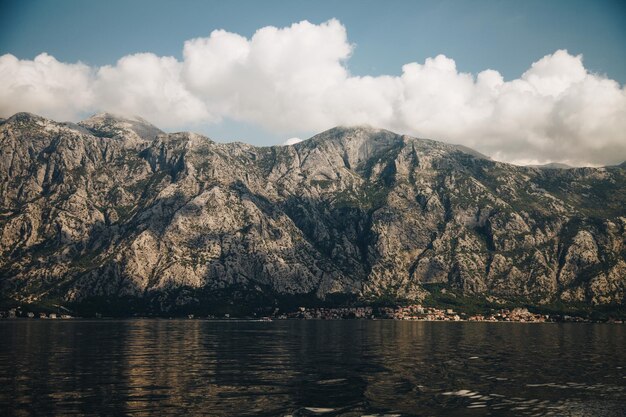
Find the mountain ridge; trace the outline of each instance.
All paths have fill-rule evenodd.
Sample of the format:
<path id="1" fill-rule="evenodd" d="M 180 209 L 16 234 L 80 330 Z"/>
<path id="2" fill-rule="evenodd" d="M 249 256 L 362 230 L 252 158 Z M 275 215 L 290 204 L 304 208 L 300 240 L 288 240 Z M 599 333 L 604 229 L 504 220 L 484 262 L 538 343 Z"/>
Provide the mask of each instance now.
<path id="1" fill-rule="evenodd" d="M 368 302 L 384 299 L 420 301 L 429 296 L 431 285 L 445 285 L 463 294 L 507 300 L 522 300 L 528 304 L 577 303 L 592 306 L 623 305 L 626 272 L 625 235 L 626 176 L 623 167 L 546 169 L 510 165 L 440 142 L 412 137 L 369 127 L 336 127 L 292 146 L 259 147 L 238 143 L 221 144 L 194 133 L 165 133 L 141 120 L 118 119 L 102 115 L 78 123 L 79 128 L 20 113 L 0 124 L 0 172 L 1 230 L 0 293 L 6 299 L 36 302 L 52 299 L 70 303 L 131 298 L 161 312 L 205 304 L 244 304 L 254 299 L 270 305 L 285 297 L 322 300 L 345 299 Z"/>

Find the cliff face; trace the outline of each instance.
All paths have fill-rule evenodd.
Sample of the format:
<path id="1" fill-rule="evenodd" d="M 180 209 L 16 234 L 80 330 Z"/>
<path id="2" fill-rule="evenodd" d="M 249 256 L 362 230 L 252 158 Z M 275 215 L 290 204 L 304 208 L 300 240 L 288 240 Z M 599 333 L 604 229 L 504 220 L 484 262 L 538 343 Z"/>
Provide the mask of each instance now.
<path id="1" fill-rule="evenodd" d="M 54 299 L 76 301 L 91 298 L 149 297 L 161 300 L 161 307 L 197 302 L 196 292 L 230 297 L 230 290 L 271 296 L 307 294 L 322 299 L 341 294 L 365 300 L 387 297 L 418 300 L 426 295 L 429 283 L 446 283 L 465 292 L 540 303 L 559 301 L 595 304 L 623 303 L 626 280 L 626 172 L 624 167 L 557 169 L 521 167 L 493 161 L 465 148 L 364 127 L 332 129 L 294 146 L 259 148 L 239 143 L 221 144 L 191 133 L 166 134 L 142 120 L 100 115 L 75 125 L 58 123 L 21 112 L 0 124 L 0 290 L 3 298 L 27 301 Z"/>

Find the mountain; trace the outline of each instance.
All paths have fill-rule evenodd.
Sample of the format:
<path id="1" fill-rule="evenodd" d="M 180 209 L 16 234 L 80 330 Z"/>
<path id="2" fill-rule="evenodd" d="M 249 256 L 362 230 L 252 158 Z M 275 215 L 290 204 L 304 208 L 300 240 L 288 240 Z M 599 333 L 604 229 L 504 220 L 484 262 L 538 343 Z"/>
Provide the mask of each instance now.
<path id="1" fill-rule="evenodd" d="M 597 168 L 543 169 L 499 163 L 467 148 L 366 127 L 338 127 L 291 146 L 257 147 L 240 143 L 221 144 L 191 132 L 166 134 L 142 119 L 102 114 L 77 124 L 59 123 L 21 112 L 0 123 L 0 293 L 5 300 L 35 303 L 59 303 L 121 312 L 213 310 L 319 302 L 333 303 L 425 300 L 443 287 L 462 297 L 522 302 L 531 305 L 573 304 L 594 307 L 623 306 L 626 277 L 626 172 L 624 166 Z"/>
<path id="2" fill-rule="evenodd" d="M 165 133 L 151 124 L 144 119 L 137 116 L 130 118 L 109 113 L 101 113 L 93 116 L 77 124 L 86 129 L 93 135 L 98 137 L 115 138 L 131 146 L 140 144 L 152 141 L 157 135 Z"/>
<path id="3" fill-rule="evenodd" d="M 574 168 L 571 166 L 563 163 L 559 163 L 551 162 L 553 163 L 548 163 L 540 165 L 529 165 L 529 167 L 533 167 L 543 169 L 567 169 Z"/>

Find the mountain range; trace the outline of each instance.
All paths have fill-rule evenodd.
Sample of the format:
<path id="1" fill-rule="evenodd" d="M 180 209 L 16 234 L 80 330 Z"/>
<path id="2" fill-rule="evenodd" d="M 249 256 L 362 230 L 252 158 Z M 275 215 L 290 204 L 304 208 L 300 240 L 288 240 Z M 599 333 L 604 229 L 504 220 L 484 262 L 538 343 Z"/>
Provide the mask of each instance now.
<path id="1" fill-rule="evenodd" d="M 498 162 L 467 148 L 364 126 L 337 127 L 291 146 L 257 147 L 242 143 L 218 143 L 195 133 L 166 133 L 142 119 L 100 114 L 78 123 L 60 123 L 25 112 L 0 121 L 0 295 L 4 302 L 64 304 L 74 308 L 131 313 L 201 311 L 243 311 L 255 306 L 270 308 L 320 303 L 326 305 L 423 302 L 447 291 L 451 298 L 482 300 L 495 305 L 514 302 L 534 306 L 574 305 L 590 308 L 623 308 L 626 283 L 626 165 L 598 168 L 569 168 L 565 166 L 524 167 Z"/>

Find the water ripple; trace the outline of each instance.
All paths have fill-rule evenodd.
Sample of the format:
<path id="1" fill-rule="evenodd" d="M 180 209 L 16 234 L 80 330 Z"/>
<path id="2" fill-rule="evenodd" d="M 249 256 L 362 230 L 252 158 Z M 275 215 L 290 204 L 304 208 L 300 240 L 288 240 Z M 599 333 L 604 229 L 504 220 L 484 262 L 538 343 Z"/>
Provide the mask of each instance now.
<path id="1" fill-rule="evenodd" d="M 374 321 L 346 321 L 222 322 L 195 320 L 48 321 L 28 320 L 0 321 L 0 414 L 9 416 L 68 415 L 226 415 L 293 416 L 430 415 L 473 416 L 510 414 L 515 415 L 622 416 L 626 391 L 624 380 L 626 337 L 623 327 L 606 325 L 515 325 L 480 323 L 441 323 Z"/>

